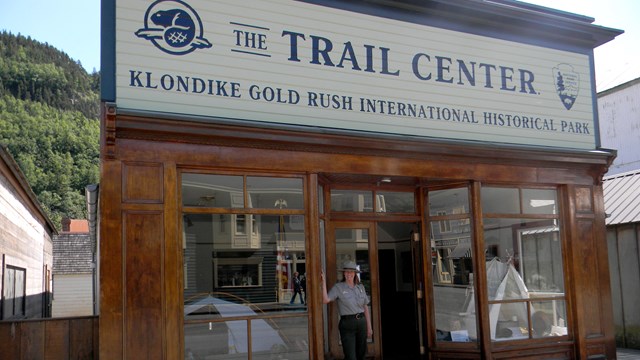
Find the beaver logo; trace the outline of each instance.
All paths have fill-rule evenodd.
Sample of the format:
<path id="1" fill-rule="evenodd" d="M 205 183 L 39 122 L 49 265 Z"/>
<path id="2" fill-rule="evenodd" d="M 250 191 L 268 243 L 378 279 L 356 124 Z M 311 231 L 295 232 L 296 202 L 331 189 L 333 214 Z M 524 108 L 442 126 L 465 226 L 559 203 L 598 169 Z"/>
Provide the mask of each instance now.
<path id="1" fill-rule="evenodd" d="M 562 103 L 568 111 L 570 110 L 576 101 L 579 91 L 580 80 L 579 82 L 579 74 L 575 72 L 572 66 L 568 64 L 559 64 L 553 68 L 553 73 L 557 93 Z"/>
<path id="2" fill-rule="evenodd" d="M 149 40 L 158 48 L 167 53 L 175 55 L 184 55 L 200 48 L 209 48 L 213 46 L 207 39 L 203 37 L 203 26 L 200 18 L 193 8 L 184 2 L 179 0 L 159 0 L 150 5 L 145 14 L 144 27 L 135 32 L 136 36 Z"/>

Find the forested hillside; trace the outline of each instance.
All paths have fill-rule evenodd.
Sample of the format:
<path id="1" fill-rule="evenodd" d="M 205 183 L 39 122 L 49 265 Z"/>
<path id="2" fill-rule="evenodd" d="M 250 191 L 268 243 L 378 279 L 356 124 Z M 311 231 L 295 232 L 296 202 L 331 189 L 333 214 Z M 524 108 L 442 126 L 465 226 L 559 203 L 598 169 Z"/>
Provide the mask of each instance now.
<path id="1" fill-rule="evenodd" d="M 84 198 L 84 186 L 99 182 L 99 73 L 88 74 L 80 64 L 74 61 L 66 54 L 51 46 L 23 36 L 2 32 L 0 36 L 0 141 L 9 151 L 21 168 L 38 199 L 56 227 L 60 228 L 62 217 L 86 218 L 86 206 Z"/>

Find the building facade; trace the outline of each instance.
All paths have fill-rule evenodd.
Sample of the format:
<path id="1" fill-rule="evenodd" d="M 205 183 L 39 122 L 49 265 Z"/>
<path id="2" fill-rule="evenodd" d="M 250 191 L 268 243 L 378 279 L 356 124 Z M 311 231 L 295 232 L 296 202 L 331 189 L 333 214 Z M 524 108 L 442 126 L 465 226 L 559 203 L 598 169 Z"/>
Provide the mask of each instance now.
<path id="1" fill-rule="evenodd" d="M 370 303 L 374 332 L 368 343 L 368 355 L 378 359 L 424 359 L 615 358 L 615 352 L 601 179 L 616 155 L 599 144 L 592 49 L 618 35 L 621 31 L 591 25 L 593 19 L 513 1 L 346 2 L 338 1 L 258 1 L 240 4 L 232 1 L 103 1 L 102 127 L 100 203 L 100 352 L 101 358 L 314 359 L 342 358 L 336 306 L 322 304 L 319 275 L 324 272 L 330 284 L 341 280 L 340 264 L 348 259 L 357 262 Z M 306 275 L 305 304 L 291 303 L 293 272 Z"/>
<path id="2" fill-rule="evenodd" d="M 606 212 L 607 238 L 609 258 L 616 341 L 619 347 L 640 349 L 640 312 L 635 305 L 636 300 L 640 294 L 640 226 L 640 171 L 636 170 L 605 177 L 603 185 Z"/>
<path id="3" fill-rule="evenodd" d="M 52 238 L 56 231 L 40 205 L 17 164 L 4 147 L 0 146 L 0 228 L 1 282 L 0 320 L 15 320 L 47 317 L 51 316 L 51 275 L 53 259 Z"/>
<path id="4" fill-rule="evenodd" d="M 602 142 L 605 147 L 616 148 L 618 156 L 612 164 L 604 179 L 604 191 L 608 245 L 609 249 L 610 265 L 616 338 L 617 346 L 631 348 L 640 348 L 640 315 L 633 304 L 640 290 L 640 282 L 638 278 L 640 255 L 638 251 L 639 238 L 637 229 L 640 213 L 640 203 L 635 195 L 638 191 L 640 161 L 638 140 L 639 132 L 637 125 L 640 121 L 640 115 L 637 110 L 640 103 L 640 79 L 636 79 L 598 93 L 598 104 Z"/>
<path id="5" fill-rule="evenodd" d="M 640 114 L 638 110 L 640 103 L 640 78 L 638 78 L 599 93 L 597 102 L 600 120 L 601 146 L 617 150 L 617 156 L 606 175 L 614 175 L 636 170 L 640 168 L 640 146 L 637 141 L 640 136 L 640 130 L 637 125 L 640 121 Z"/>
<path id="6" fill-rule="evenodd" d="M 89 233 L 88 220 L 69 219 L 65 218 L 62 224 L 62 230 L 53 240 L 53 290 L 52 317 L 65 317 L 95 315 L 94 306 L 96 296 L 94 292 L 96 279 L 94 258 L 95 248 Z"/>

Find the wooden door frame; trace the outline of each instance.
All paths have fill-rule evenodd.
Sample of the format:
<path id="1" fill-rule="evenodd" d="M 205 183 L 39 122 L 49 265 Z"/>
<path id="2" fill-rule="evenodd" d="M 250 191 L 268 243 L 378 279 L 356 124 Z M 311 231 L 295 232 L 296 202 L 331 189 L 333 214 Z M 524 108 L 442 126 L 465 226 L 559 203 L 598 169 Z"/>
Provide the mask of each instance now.
<path id="1" fill-rule="evenodd" d="M 382 355 L 381 341 L 380 332 L 380 300 L 379 291 L 377 241 L 371 241 L 376 239 L 376 221 L 362 221 L 332 220 L 327 222 L 326 261 L 327 268 L 325 272 L 326 276 L 327 285 L 329 289 L 337 280 L 337 275 L 340 264 L 336 263 L 336 248 L 335 229 L 367 229 L 369 233 L 368 246 L 371 281 L 371 294 L 369 294 L 371 301 L 371 306 L 370 310 L 371 314 L 373 331 L 373 342 L 367 344 L 367 353 L 369 356 L 373 355 L 376 359 L 380 359 Z M 337 305 L 333 302 L 328 305 L 328 331 L 329 351 L 332 356 L 337 357 L 343 357 L 342 347 L 339 345 L 339 341 Z"/>

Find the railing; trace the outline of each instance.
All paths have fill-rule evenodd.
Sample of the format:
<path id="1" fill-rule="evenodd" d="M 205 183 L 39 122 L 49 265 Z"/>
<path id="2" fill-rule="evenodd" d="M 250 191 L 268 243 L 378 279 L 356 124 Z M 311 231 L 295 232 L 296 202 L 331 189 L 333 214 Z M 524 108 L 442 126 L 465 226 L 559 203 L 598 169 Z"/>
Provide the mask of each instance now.
<path id="1" fill-rule="evenodd" d="M 22 320 L 12 321 L 0 321 L 0 358 L 20 360 L 25 359 L 34 360 L 45 359 L 49 360 L 62 359 L 98 359 L 98 339 L 99 319 L 96 315 L 88 317 L 56 318 Z"/>

